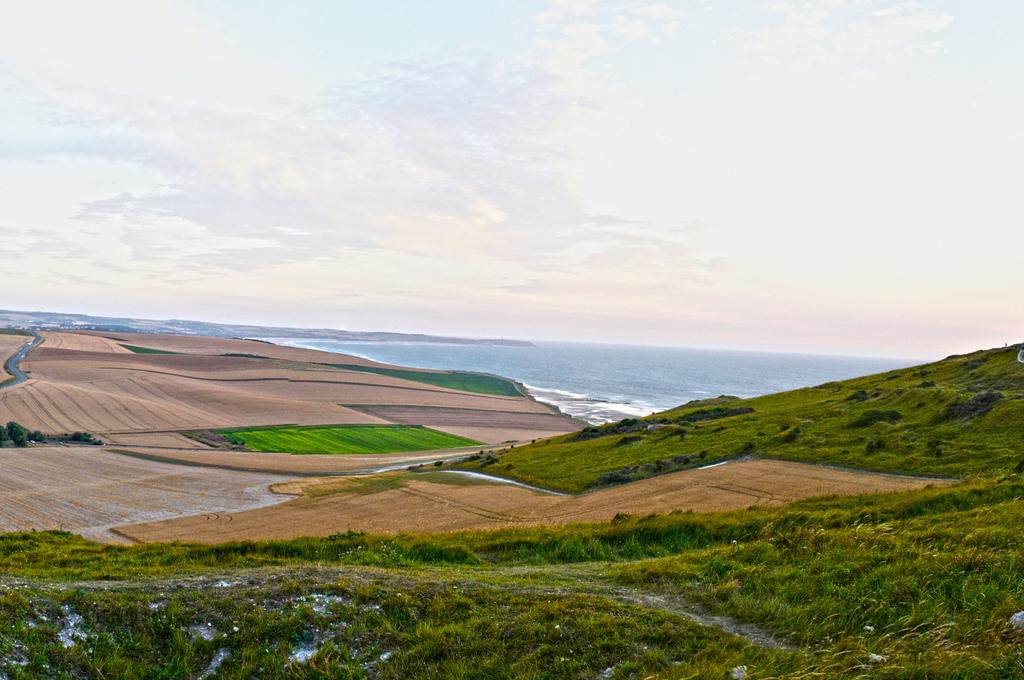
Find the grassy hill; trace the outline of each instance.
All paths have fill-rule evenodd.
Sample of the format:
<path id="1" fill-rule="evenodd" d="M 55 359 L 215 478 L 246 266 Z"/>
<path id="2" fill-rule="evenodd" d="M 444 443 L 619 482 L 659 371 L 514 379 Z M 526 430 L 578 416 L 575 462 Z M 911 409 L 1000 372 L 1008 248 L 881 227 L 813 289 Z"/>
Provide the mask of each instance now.
<path id="1" fill-rule="evenodd" d="M 966 477 L 962 484 L 895 494 L 809 500 L 782 507 L 713 514 L 682 512 L 571 526 L 413 536 L 371 536 L 351 532 L 321 539 L 202 546 L 189 544 L 101 546 L 64 533 L 0 535 L 0 622 L 0 677 L 321 678 L 1024 678 L 1024 628 L 1015 628 L 1010 617 L 1024 607 L 1024 474 L 1020 398 L 1024 368 L 1010 352 L 996 349 L 927 366 L 750 400 L 721 399 L 691 404 L 636 423 L 619 424 L 504 453 L 486 468 L 565 488 L 585 488 L 608 473 L 687 452 L 708 461 L 752 452 L 759 455 Z"/>
<path id="2" fill-rule="evenodd" d="M 453 371 L 421 371 L 382 367 L 366 366 L 351 364 L 328 364 L 333 367 L 352 371 L 377 374 L 449 389 L 481 394 L 501 396 L 520 397 L 522 393 L 513 381 L 496 376 L 480 373 Z"/>
<path id="3" fill-rule="evenodd" d="M 944 476 L 960 476 L 1013 468 L 1024 463 L 1024 365 L 1016 361 L 1017 349 L 1011 348 L 976 352 L 913 368 L 750 399 L 720 398 L 695 402 L 639 420 L 627 420 L 505 451 L 494 457 L 480 458 L 460 466 L 564 491 L 579 492 L 602 485 L 620 483 L 745 455 L 824 463 L 885 471 Z"/>

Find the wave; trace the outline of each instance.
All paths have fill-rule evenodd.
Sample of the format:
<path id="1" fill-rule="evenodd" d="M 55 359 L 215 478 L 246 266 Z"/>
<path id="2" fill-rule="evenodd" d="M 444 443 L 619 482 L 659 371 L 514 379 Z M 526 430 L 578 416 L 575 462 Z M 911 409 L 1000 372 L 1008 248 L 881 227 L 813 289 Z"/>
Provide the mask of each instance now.
<path id="1" fill-rule="evenodd" d="M 286 338 L 256 338 L 259 340 L 285 346 L 302 349 L 306 349 L 329 352 L 364 359 L 370 361 L 380 361 L 380 360 L 362 353 L 347 350 L 342 352 L 327 348 L 322 345 L 327 344 L 333 345 L 354 344 L 360 343 L 332 340 L 309 340 Z"/>
<path id="2" fill-rule="evenodd" d="M 622 401 L 611 399 L 605 399 L 554 388 L 546 388 L 524 384 L 530 395 L 538 401 L 552 405 L 568 415 L 592 424 L 600 424 L 619 420 L 629 417 L 640 417 L 648 415 L 658 410 L 654 405 L 641 402 Z"/>
<path id="3" fill-rule="evenodd" d="M 568 399 L 591 399 L 588 395 L 555 388 L 545 388 L 523 383 L 524 386 L 533 393 L 534 391 L 546 394 L 556 395 Z"/>

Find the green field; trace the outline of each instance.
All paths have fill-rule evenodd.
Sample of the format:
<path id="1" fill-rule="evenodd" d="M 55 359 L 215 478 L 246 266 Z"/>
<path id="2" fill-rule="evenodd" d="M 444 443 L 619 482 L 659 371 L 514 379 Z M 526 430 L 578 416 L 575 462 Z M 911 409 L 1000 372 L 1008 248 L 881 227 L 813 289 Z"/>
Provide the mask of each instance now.
<path id="1" fill-rule="evenodd" d="M 347 364 L 330 364 L 335 368 L 383 375 L 460 391 L 501 396 L 522 396 L 521 392 L 512 381 L 500 377 L 468 372 L 431 372 L 372 367 Z"/>
<path id="2" fill-rule="evenodd" d="M 835 464 L 850 467 L 941 476 L 955 476 L 1011 468 L 1024 462 L 1021 446 L 1024 429 L 1024 366 L 1016 361 L 1017 348 L 978 352 L 908 369 L 745 400 L 721 398 L 696 402 L 636 421 L 624 421 L 514 449 L 498 455 L 498 464 L 488 465 L 490 471 L 541 486 L 576 492 L 605 484 L 633 480 L 743 455 Z M 462 466 L 478 470 L 479 461 Z"/>
<path id="3" fill-rule="evenodd" d="M 139 354 L 171 355 L 177 355 L 181 353 L 171 351 L 145 347 L 127 344 L 119 343 L 120 346 L 133 352 Z"/>
<path id="4" fill-rule="evenodd" d="M 224 430 L 219 433 L 240 444 L 257 451 L 276 452 L 288 452 L 298 454 L 370 454 L 444 449 L 478 445 L 476 441 L 420 426 L 402 425 L 341 425 L 337 426 L 281 427 Z"/>

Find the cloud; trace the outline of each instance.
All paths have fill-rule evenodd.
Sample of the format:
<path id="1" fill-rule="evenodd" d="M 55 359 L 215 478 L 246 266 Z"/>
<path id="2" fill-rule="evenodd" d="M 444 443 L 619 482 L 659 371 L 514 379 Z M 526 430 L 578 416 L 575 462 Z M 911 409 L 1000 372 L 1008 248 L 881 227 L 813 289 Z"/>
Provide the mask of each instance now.
<path id="1" fill-rule="evenodd" d="M 601 57 L 657 43 L 675 32 L 681 14 L 665 2 L 555 2 L 535 21 L 535 49 L 515 56 L 453 51 L 380 64 L 354 75 L 348 72 L 306 88 L 295 87 L 297 69 L 258 61 L 241 65 L 215 33 L 216 25 L 176 16 L 172 5 L 158 4 L 152 18 L 130 10 L 125 20 L 141 32 L 114 36 L 102 22 L 118 23 L 105 8 L 95 16 L 75 10 L 88 41 L 62 15 L 55 33 L 68 41 L 57 58 L 26 38 L 0 45 L 11 91 L 34 134 L 0 144 L 0 159 L 67 167 L 116 168 L 109 179 L 88 184 L 67 223 L 34 227 L 36 242 L 19 232 L 7 240 L 6 248 L 47 247 L 52 267 L 99 286 L 144 279 L 146 291 L 206 292 L 216 280 L 218 299 L 302 300 L 355 300 L 401 308 L 424 301 L 457 309 L 467 290 L 485 289 L 547 305 L 543 295 L 553 293 L 601 307 L 602 296 L 624 301 L 643 294 L 650 304 L 672 300 L 682 286 L 703 286 L 719 272 L 713 256 L 691 246 L 691 234 L 678 234 L 627 215 L 594 214 L 578 195 L 576 170 L 595 149 L 587 146 L 606 113 L 630 101 L 629 93 L 598 66 Z M 73 51 L 87 50 L 98 35 L 110 39 L 105 48 L 74 64 Z M 195 92 L 180 78 L 193 70 L 198 73 Z M 66 242 L 41 237 L 60 231 L 72 235 Z M 153 31 L 159 32 L 155 50 L 143 45 Z M 30 23 L 42 25 L 46 18 L 30 11 Z M 130 60 L 136 50 L 146 54 L 140 66 Z M 189 51 L 164 49 L 180 41 Z M 165 89 L 152 74 L 168 75 Z"/>
<path id="2" fill-rule="evenodd" d="M 929 10 L 915 3 L 904 3 L 875 11 L 870 18 L 852 22 L 837 32 L 833 37 L 833 44 L 837 51 L 851 53 L 878 52 L 886 52 L 906 46 L 921 44 L 920 39 L 941 31 L 953 23 L 953 16 L 940 11 Z"/>
<path id="3" fill-rule="evenodd" d="M 934 51 L 937 34 L 947 28 L 955 20 L 948 12 L 917 2 L 882 0 L 830 0 L 818 3 L 782 3 L 770 6 L 768 11 L 781 19 L 771 25 L 752 31 L 752 36 L 742 33 L 743 39 L 751 39 L 756 50 L 770 58 L 803 63 L 835 63 L 866 55 L 884 55 L 900 51 Z"/>
<path id="4" fill-rule="evenodd" d="M 409 248 L 430 252 L 442 250 L 511 255 L 527 252 L 550 226 L 578 222 L 586 216 L 558 176 L 558 165 L 576 155 L 575 136 L 598 105 L 535 62 L 467 55 L 461 58 L 396 62 L 365 78 L 331 86 L 304 103 L 294 102 L 290 114 L 252 112 L 243 114 L 184 104 L 165 106 L 134 98 L 54 92 L 47 107 L 61 109 L 66 120 L 75 120 L 73 140 L 7 150 L 20 158 L 79 156 L 150 167 L 163 175 L 165 181 L 148 191 L 124 192 L 83 203 L 76 218 L 88 222 L 114 222 L 134 226 L 156 225 L 170 218 L 201 226 L 211 235 L 242 235 L 275 243 L 283 261 L 346 246 Z"/>
<path id="5" fill-rule="evenodd" d="M 66 258 L 74 257 L 77 251 L 77 245 L 74 239 L 63 237 L 59 233 L 24 227 L 6 227 L 0 226 L 0 258 L 14 260 L 51 257 Z"/>
<path id="6" fill-rule="evenodd" d="M 551 0 L 549 8 L 536 16 L 536 21 L 541 24 L 556 23 L 574 17 L 589 16 L 594 14 L 594 0 Z"/>
<path id="7" fill-rule="evenodd" d="M 657 45 L 667 36 L 675 32 L 679 25 L 680 9 L 665 3 L 649 3 L 631 0 L 565 2 L 561 0 L 553 0 L 549 8 L 535 17 L 541 32 L 540 46 L 547 52 L 547 63 L 557 72 L 564 73 L 581 72 L 592 59 L 619 51 L 627 44 L 638 42 Z"/>
<path id="8" fill-rule="evenodd" d="M 140 247 L 135 230 L 179 223 L 196 227 L 193 238 L 208 238 L 214 251 L 219 238 L 242 237 L 272 247 L 283 263 L 353 247 L 431 254 L 456 253 L 530 261 L 536 249 L 553 249 L 550 233 L 569 233 L 589 219 L 572 188 L 566 168 L 582 155 L 581 138 L 623 94 L 590 66 L 593 58 L 662 32 L 677 14 L 663 3 L 556 0 L 538 20 L 538 50 L 534 55 L 500 58 L 485 54 L 460 54 L 404 60 L 272 103 L 254 94 L 250 74 L 259 71 L 269 90 L 294 79 L 278 65 L 247 64 L 224 50 L 213 23 L 175 12 L 172 4 L 157 3 L 150 14 L 130 9 L 119 21 L 115 11 L 80 11 L 70 4 L 51 29 L 67 49 L 89 52 L 85 63 L 51 54 L 15 31 L 0 29 L 0 37 L 11 39 L 0 51 L 12 65 L 11 77 L 30 85 L 21 98 L 51 134 L 14 146 L 0 146 L 0 156 L 34 160 L 76 157 L 147 169 L 161 179 L 158 183 L 85 200 L 74 217 L 82 223 L 113 225 L 135 258 L 163 257 L 174 248 Z M 166 90 L 151 81 L 153 73 L 165 73 L 180 59 L 201 73 L 194 96 L 167 96 L 180 84 L 175 76 Z M 26 8 L 20 21 L 35 26 L 45 25 L 45 13 Z M 109 43 L 96 55 L 83 44 L 103 35 Z M 137 51 L 145 55 L 140 69 L 129 56 Z M 136 30 L 111 32 L 110 26 L 127 24 Z M 190 50 L 162 50 L 179 42 Z M 223 96 L 205 98 L 207 87 Z M 152 38 L 157 49 L 144 48 Z"/>

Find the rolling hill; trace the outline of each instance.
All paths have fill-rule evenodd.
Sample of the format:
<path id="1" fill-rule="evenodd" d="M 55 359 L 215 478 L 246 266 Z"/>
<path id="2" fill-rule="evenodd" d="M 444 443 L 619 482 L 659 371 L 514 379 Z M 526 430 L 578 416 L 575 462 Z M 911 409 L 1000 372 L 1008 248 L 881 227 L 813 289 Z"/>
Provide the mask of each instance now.
<path id="1" fill-rule="evenodd" d="M 478 470 L 572 493 L 746 456 L 810 462 L 890 472 L 956 477 L 1011 469 L 1024 464 L 1024 365 L 1017 361 L 1017 348 L 1004 348 L 951 357 L 932 364 L 750 399 L 723 397 L 691 403 L 641 419 L 629 419 L 511 449 L 463 463 L 460 468 Z"/>

